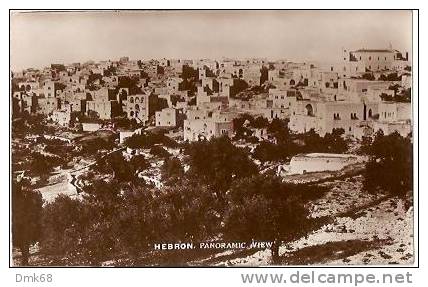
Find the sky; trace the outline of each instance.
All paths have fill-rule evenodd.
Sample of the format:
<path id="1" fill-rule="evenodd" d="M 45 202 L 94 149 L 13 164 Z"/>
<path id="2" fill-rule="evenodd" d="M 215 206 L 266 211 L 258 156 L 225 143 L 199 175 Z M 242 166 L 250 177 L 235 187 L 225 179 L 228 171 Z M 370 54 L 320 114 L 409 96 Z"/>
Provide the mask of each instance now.
<path id="1" fill-rule="evenodd" d="M 27 68 L 40 68 L 55 63 L 63 63 L 84 62 L 90 60 L 117 60 L 124 55 L 134 59 L 171 58 L 187 59 L 232 57 L 236 58 L 263 57 L 271 59 L 285 59 L 293 61 L 339 61 L 342 48 L 352 49 L 367 48 L 387 48 L 391 45 L 398 50 L 411 53 L 412 33 L 412 11 L 383 11 L 377 10 L 365 11 L 240 11 L 143 11 L 29 12 L 15 11 L 11 13 L 10 36 L 11 69 L 15 71 Z"/>

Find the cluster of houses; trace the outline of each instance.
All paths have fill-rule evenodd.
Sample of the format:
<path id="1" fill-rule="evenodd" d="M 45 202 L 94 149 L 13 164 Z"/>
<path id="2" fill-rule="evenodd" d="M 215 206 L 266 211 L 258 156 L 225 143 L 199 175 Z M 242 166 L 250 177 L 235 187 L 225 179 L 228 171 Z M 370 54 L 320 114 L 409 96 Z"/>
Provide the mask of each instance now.
<path id="1" fill-rule="evenodd" d="M 240 60 L 223 58 L 218 60 L 202 59 L 195 60 L 169 59 L 138 61 L 124 57 L 116 61 L 89 62 L 68 65 L 54 64 L 41 70 L 31 69 L 13 73 L 13 79 L 17 83 L 12 88 L 13 114 L 26 112 L 42 114 L 62 126 L 69 126 L 74 115 L 84 115 L 84 119 L 95 119 L 107 122 L 118 117 L 125 117 L 140 124 L 181 129 L 183 140 L 193 141 L 226 135 L 231 137 L 234 131 L 233 119 L 243 114 L 262 116 L 270 120 L 275 118 L 289 119 L 289 127 L 293 132 L 302 133 L 313 129 L 322 136 L 337 128 L 343 129 L 348 136 L 360 138 L 381 129 L 386 135 L 395 131 L 406 137 L 411 131 L 411 102 L 394 100 L 396 95 L 409 92 L 412 84 L 411 65 L 407 55 L 390 48 L 386 49 L 361 49 L 353 51 L 342 50 L 338 63 L 294 63 L 286 60 L 248 59 Z M 149 99 L 154 96 L 167 104 L 159 108 Z M 246 98 L 245 93 L 252 93 Z"/>

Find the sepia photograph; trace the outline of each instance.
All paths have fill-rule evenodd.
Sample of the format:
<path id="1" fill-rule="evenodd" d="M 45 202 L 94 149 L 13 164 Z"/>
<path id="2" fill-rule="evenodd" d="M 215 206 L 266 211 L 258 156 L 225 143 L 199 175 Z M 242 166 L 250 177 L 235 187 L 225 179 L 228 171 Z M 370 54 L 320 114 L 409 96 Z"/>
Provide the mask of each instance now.
<path id="1" fill-rule="evenodd" d="M 10 73 L 9 118 L 10 164 L 10 267 L 238 267 L 281 266 L 411 266 L 415 264 L 417 246 L 415 225 L 414 150 L 417 146 L 414 141 L 413 53 L 418 51 L 414 46 L 413 10 L 13 10 L 9 10 Z"/>

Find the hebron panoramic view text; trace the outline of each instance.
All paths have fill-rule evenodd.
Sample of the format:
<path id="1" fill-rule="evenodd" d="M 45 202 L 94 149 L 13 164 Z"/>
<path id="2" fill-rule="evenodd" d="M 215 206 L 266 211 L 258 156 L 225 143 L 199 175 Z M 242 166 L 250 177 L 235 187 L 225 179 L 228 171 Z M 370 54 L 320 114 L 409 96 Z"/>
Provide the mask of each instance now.
<path id="1" fill-rule="evenodd" d="M 415 261 L 413 184 L 412 47 L 412 11 L 391 10 L 277 11 L 10 11 L 11 69 L 10 73 L 11 169 L 11 266 L 110 266 L 125 267 L 158 266 L 376 265 L 412 265 Z"/>

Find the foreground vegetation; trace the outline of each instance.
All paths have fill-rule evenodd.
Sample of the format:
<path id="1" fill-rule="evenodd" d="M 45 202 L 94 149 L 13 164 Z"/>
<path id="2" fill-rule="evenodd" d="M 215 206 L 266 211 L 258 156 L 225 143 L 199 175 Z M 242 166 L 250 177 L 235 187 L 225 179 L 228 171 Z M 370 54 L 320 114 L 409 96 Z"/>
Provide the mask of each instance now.
<path id="1" fill-rule="evenodd" d="M 81 198 L 71 198 L 59 195 L 53 202 L 43 204 L 41 194 L 31 189 L 31 185 L 24 180 L 13 183 L 12 201 L 13 205 L 13 245 L 21 251 L 21 265 L 29 265 L 29 247 L 38 242 L 39 254 L 45 265 L 100 265 L 109 260 L 119 262 L 126 259 L 128 265 L 156 265 L 171 259 L 176 265 L 185 264 L 195 256 L 185 250 L 164 254 L 156 261 L 153 252 L 155 243 L 174 242 L 192 242 L 230 240 L 243 242 L 260 241 L 270 241 L 274 243 L 271 249 L 273 263 L 280 263 L 278 251 L 281 245 L 307 235 L 325 223 L 324 218 L 312 219 L 309 215 L 309 203 L 323 195 L 328 189 L 316 184 L 297 184 L 285 183 L 276 175 L 260 174 L 258 168 L 245 149 L 238 148 L 227 138 L 220 138 L 183 145 L 185 158 L 181 160 L 160 149 L 159 142 L 171 147 L 178 146 L 162 135 L 152 137 L 145 134 L 130 139 L 125 144 L 134 147 L 150 148 L 153 156 L 165 160 L 161 170 L 164 187 L 160 189 L 147 184 L 138 177 L 138 173 L 148 168 L 149 164 L 142 156 L 135 156 L 130 160 L 125 159 L 122 154 L 117 153 L 98 161 L 91 169 L 91 173 L 106 174 L 107 178 L 91 177 L 91 184 L 85 186 Z M 412 146 L 410 138 L 403 138 L 397 134 L 385 136 L 380 132 L 372 139 L 366 139 L 361 151 L 370 157 L 365 170 L 364 190 L 373 193 L 380 192 L 402 197 L 411 205 L 412 173 Z M 278 139 L 276 145 L 289 145 L 316 151 L 318 145 L 337 148 L 343 148 L 347 144 L 341 137 L 340 131 L 322 138 L 307 134 L 300 137 L 303 145 L 296 140 L 290 141 L 278 122 L 269 127 Z M 184 164 L 191 167 L 185 172 Z"/>

